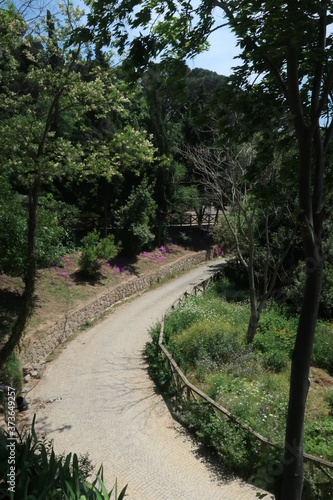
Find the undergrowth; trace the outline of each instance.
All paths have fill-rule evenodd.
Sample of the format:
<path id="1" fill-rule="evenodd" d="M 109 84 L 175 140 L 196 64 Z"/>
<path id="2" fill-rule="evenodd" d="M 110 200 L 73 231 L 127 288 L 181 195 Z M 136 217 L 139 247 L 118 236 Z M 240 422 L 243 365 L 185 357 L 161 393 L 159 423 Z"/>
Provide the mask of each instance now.
<path id="1" fill-rule="evenodd" d="M 282 308 L 271 302 L 263 313 L 253 344 L 249 347 L 245 341 L 249 315 L 249 305 L 246 300 L 228 303 L 228 283 L 224 280 L 215 284 L 201 297 L 189 297 L 165 318 L 163 343 L 187 377 L 213 399 L 228 410 L 236 417 L 259 433 L 278 444 L 275 450 L 265 449 L 245 430 L 229 420 L 222 420 L 203 403 L 185 401 L 178 398 L 177 412 L 180 419 L 202 442 L 216 451 L 224 464 L 255 482 L 259 486 L 273 492 L 282 473 L 281 458 L 284 439 L 289 387 L 290 361 L 297 328 L 297 318 L 288 316 Z M 332 418 L 333 406 L 332 385 L 314 385 L 315 397 L 308 398 L 305 429 L 304 451 L 333 462 L 333 425 Z M 148 357 L 150 374 L 163 391 L 169 394 L 178 395 L 167 363 L 157 346 L 160 324 L 151 330 L 152 342 L 147 344 L 146 352 Z M 333 349 L 332 324 L 319 321 L 313 352 L 312 365 L 333 374 Z M 333 493 L 333 484 L 322 471 L 305 466 L 304 499 L 324 499 Z"/>

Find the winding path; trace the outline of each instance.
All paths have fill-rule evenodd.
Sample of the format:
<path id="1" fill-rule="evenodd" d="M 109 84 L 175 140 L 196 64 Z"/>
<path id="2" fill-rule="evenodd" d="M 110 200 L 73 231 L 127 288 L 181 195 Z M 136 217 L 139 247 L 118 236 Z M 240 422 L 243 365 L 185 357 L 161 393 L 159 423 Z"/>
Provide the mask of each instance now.
<path id="1" fill-rule="evenodd" d="M 37 414 L 37 429 L 53 440 L 56 453 L 75 451 L 79 454 L 88 452 L 95 466 L 104 465 L 104 479 L 109 488 L 117 476 L 119 488 L 128 483 L 128 499 L 133 500 L 220 500 L 255 499 L 258 489 L 230 476 L 227 472 L 209 461 L 173 417 L 162 397 L 156 393 L 154 386 L 147 373 L 147 367 L 143 357 L 143 349 L 149 338 L 148 329 L 160 319 L 167 308 L 185 291 L 215 271 L 219 261 L 195 269 L 183 276 L 120 305 L 104 320 L 89 330 L 83 332 L 66 346 L 64 350 L 46 369 L 40 382 L 29 394 L 30 408 L 29 412 Z"/>

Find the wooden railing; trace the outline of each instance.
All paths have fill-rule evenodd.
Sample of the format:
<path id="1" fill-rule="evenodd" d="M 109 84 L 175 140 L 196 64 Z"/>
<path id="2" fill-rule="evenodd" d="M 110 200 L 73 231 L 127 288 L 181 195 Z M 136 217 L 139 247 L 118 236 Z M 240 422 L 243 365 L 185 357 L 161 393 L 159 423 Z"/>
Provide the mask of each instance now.
<path id="1" fill-rule="evenodd" d="M 192 213 L 184 214 L 179 216 L 173 215 L 169 216 L 168 221 L 168 226 L 181 226 L 179 227 L 188 226 L 201 226 L 199 227 L 206 226 L 210 226 L 215 224 L 215 220 L 216 216 L 215 214 L 206 214 L 199 218 L 198 214 Z"/>
<path id="2" fill-rule="evenodd" d="M 209 278 L 194 286 L 189 293 L 187 290 L 171 307 L 165 314 L 161 322 L 161 326 L 160 331 L 158 345 L 161 351 L 164 355 L 171 370 L 174 383 L 178 393 L 189 400 L 192 398 L 197 401 L 199 399 L 206 401 L 218 416 L 222 415 L 236 424 L 248 432 L 264 445 L 273 448 L 281 447 L 276 443 L 271 441 L 254 430 L 250 426 L 231 414 L 228 410 L 220 405 L 191 383 L 188 380 L 164 345 L 163 346 L 164 323 L 164 317 L 189 296 L 205 292 L 210 283 L 216 280 L 220 277 L 221 273 L 220 271 Z M 333 463 L 323 459 L 304 453 L 303 456 L 304 461 L 316 466 L 332 481 L 331 475 L 326 472 L 323 467 L 333 469 Z"/>

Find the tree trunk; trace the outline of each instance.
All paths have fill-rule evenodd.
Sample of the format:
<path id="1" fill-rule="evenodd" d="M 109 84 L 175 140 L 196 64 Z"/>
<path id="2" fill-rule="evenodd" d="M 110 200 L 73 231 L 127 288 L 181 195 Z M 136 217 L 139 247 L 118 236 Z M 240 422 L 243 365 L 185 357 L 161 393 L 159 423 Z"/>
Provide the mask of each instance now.
<path id="1" fill-rule="evenodd" d="M 103 177 L 101 177 L 100 182 L 100 186 L 103 203 L 103 236 L 106 238 L 108 235 L 108 218 L 109 214 L 110 194 L 110 187 L 108 181 Z"/>
<path id="2" fill-rule="evenodd" d="M 36 177 L 30 189 L 29 196 L 28 229 L 28 249 L 24 277 L 25 288 L 23 293 L 21 306 L 18 312 L 17 318 L 13 326 L 10 336 L 0 352 L 0 365 L 2 365 L 8 358 L 22 337 L 28 318 L 31 314 L 35 289 L 36 267 L 35 240 L 37 207 L 40 188 L 40 180 Z"/>
<path id="3" fill-rule="evenodd" d="M 253 219 L 251 217 L 251 221 L 248 226 L 248 236 L 249 254 L 247 271 L 248 273 L 248 279 L 250 299 L 250 303 L 251 313 L 247 332 L 247 336 L 246 340 L 248 344 L 252 343 L 256 332 L 259 320 L 259 316 L 257 306 L 256 288 L 255 284 L 254 263 L 254 241 L 252 227 L 252 223 Z"/>
<path id="4" fill-rule="evenodd" d="M 281 494 L 276 498 L 286 500 L 300 500 L 302 496 L 303 480 L 303 443 L 305 406 L 309 387 L 309 374 L 312 351 L 320 298 L 323 263 L 321 259 L 312 258 L 308 266 L 302 307 L 300 315 L 296 341 L 292 357 L 289 401 L 285 443 L 285 451 L 283 463 L 284 467 Z"/>
<path id="5" fill-rule="evenodd" d="M 257 329 L 260 318 L 260 317 L 258 312 L 256 308 L 253 312 L 251 310 L 251 313 L 248 327 L 246 340 L 249 345 L 253 342 Z"/>

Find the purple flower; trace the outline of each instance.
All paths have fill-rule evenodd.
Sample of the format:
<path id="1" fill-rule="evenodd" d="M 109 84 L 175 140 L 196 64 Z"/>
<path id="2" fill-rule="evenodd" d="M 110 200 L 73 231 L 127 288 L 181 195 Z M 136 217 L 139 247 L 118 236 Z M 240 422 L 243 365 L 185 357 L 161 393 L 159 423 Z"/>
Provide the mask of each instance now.
<path id="1" fill-rule="evenodd" d="M 162 245 L 160 248 L 160 250 L 162 253 L 166 253 L 167 251 L 166 247 Z"/>

